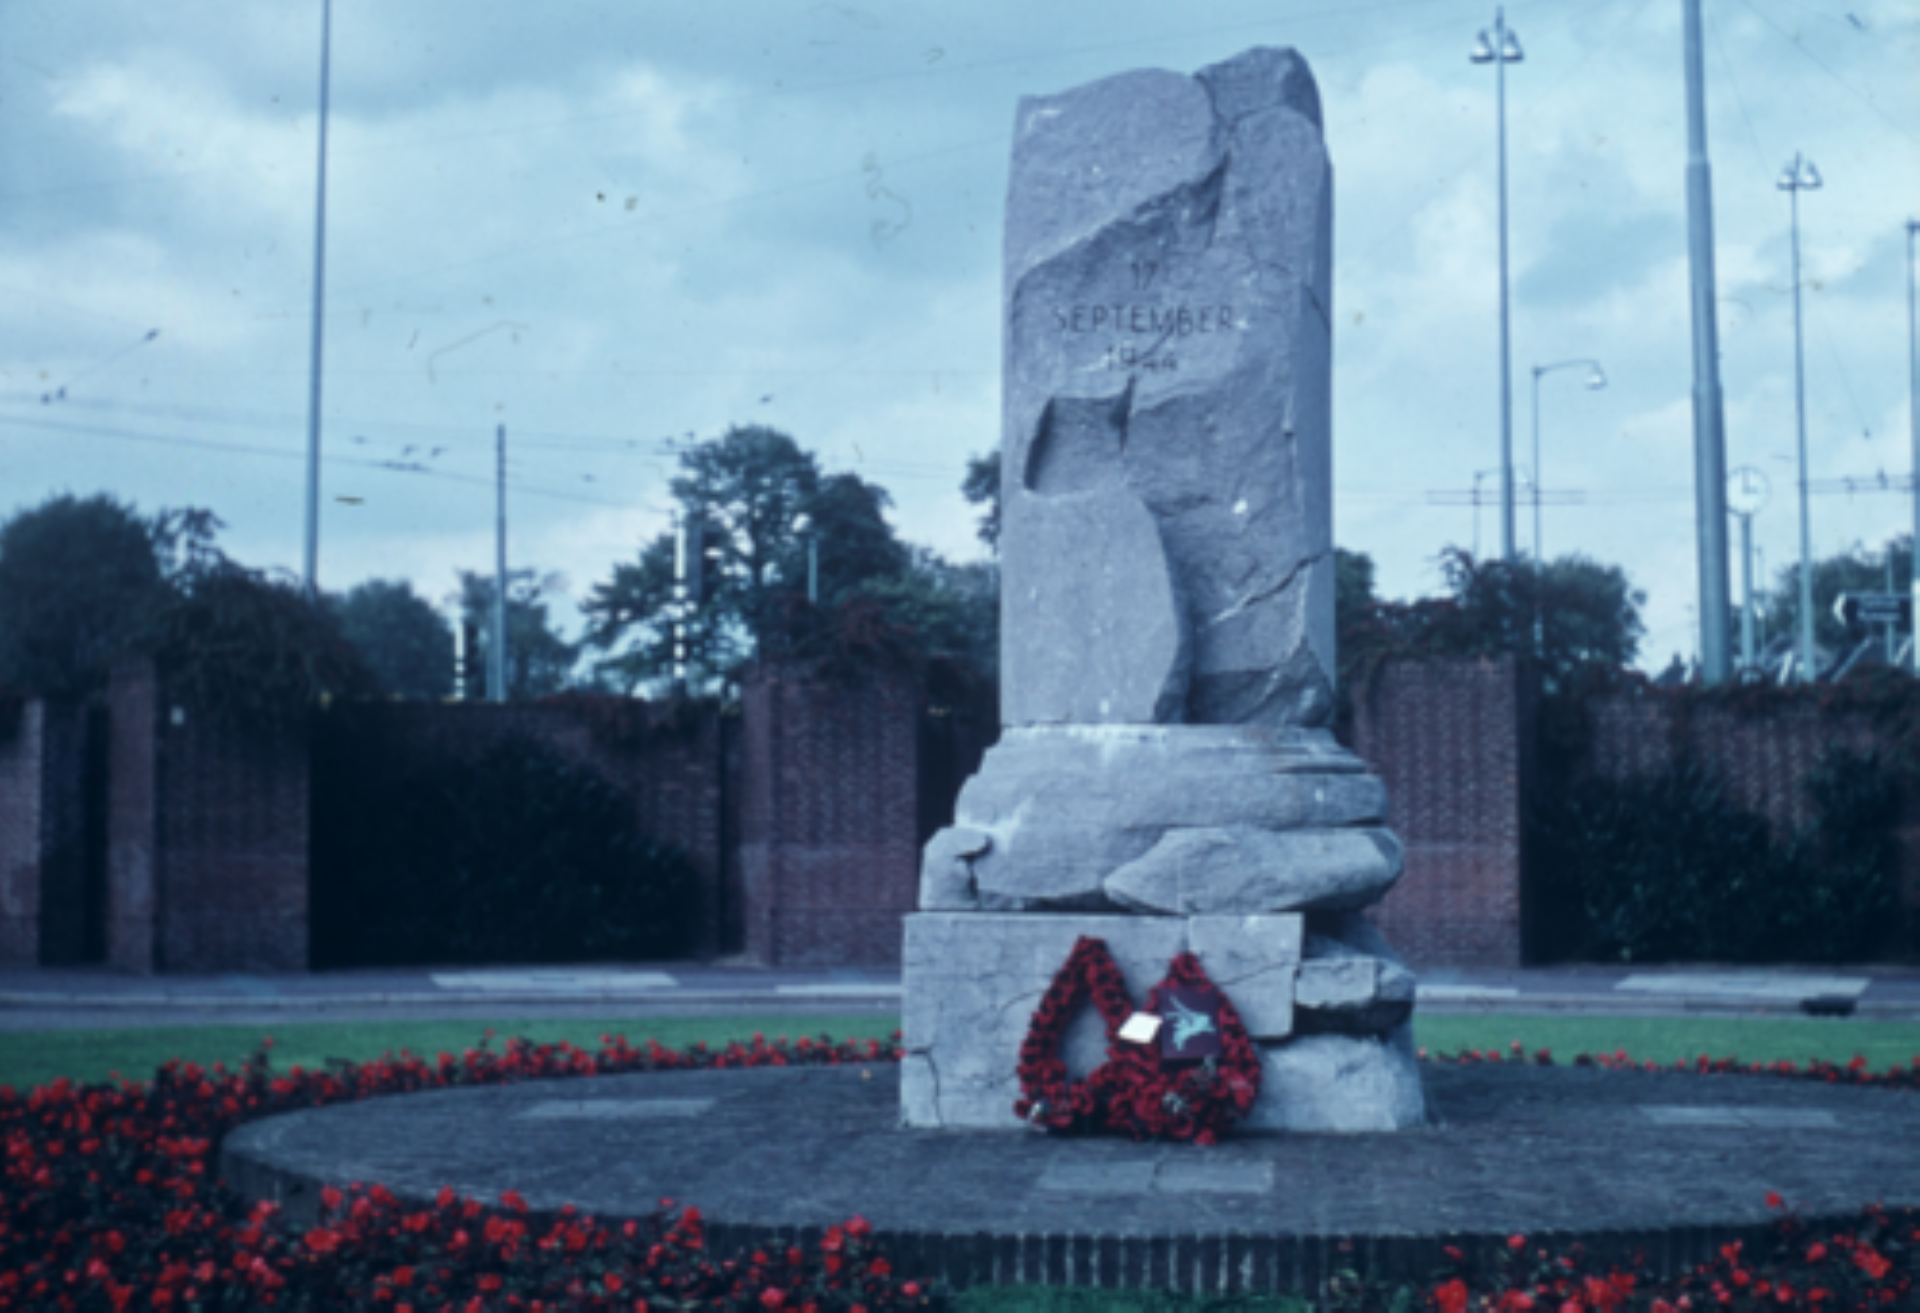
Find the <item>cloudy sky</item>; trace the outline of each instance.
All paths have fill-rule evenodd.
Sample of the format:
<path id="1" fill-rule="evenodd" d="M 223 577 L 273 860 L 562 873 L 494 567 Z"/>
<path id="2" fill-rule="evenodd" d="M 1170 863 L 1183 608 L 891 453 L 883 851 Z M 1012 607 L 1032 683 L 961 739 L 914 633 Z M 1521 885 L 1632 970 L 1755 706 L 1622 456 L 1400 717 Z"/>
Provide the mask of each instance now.
<path id="1" fill-rule="evenodd" d="M 494 426 L 508 426 L 511 561 L 563 575 L 576 599 L 664 525 L 669 446 L 761 422 L 892 491 L 901 534 L 962 559 L 979 553 L 959 487 L 966 457 L 997 444 L 1001 221 L 1014 102 L 1143 65 L 1191 70 L 1257 44 L 1296 46 L 1319 77 L 1336 183 L 1335 518 L 1337 541 L 1375 557 L 1388 596 L 1434 592 L 1442 547 L 1498 549 L 1499 394 L 1494 72 L 1466 57 L 1493 6 L 1464 0 L 1207 0 L 1203 3 L 687 0 L 334 0 L 326 253 L 321 585 L 405 576 L 436 601 L 492 558 Z M 0 16 L 0 515 L 66 490 L 218 512 L 230 551 L 254 566 L 301 567 L 321 0 L 7 0 Z M 1590 392 L 1579 367 L 1540 380 L 1545 548 L 1619 563 L 1649 595 L 1646 663 L 1696 650 L 1681 0 L 1535 1 L 1506 8 L 1527 58 L 1508 70 L 1515 458 L 1530 481 L 1533 366 L 1587 356 L 1602 362 L 1610 387 Z M 1795 151 L 1815 160 L 1826 186 L 1802 198 L 1807 418 L 1814 480 L 1904 480 L 1910 472 L 1905 223 L 1920 211 L 1920 7 L 1907 0 L 1707 0 L 1707 72 L 1729 465 L 1763 470 L 1774 493 L 1754 524 L 1768 575 L 1797 555 L 1789 202 L 1773 180 Z M 1913 522 L 1903 491 L 1839 490 L 1813 496 L 1814 553 L 1877 545 Z"/>

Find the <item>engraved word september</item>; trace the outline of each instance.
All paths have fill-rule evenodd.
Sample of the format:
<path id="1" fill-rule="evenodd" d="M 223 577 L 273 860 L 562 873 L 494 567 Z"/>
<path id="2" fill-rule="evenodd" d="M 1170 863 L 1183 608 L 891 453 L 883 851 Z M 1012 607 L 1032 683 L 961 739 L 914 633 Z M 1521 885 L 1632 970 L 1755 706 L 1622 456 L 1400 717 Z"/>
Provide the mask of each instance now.
<path id="1" fill-rule="evenodd" d="M 1157 306 L 1117 303 L 1113 304 L 1080 304 L 1051 307 L 1057 329 L 1062 332 L 1083 333 L 1107 331 L 1182 337 L 1198 333 L 1205 334 L 1233 328 L 1233 310 L 1231 306 Z"/>

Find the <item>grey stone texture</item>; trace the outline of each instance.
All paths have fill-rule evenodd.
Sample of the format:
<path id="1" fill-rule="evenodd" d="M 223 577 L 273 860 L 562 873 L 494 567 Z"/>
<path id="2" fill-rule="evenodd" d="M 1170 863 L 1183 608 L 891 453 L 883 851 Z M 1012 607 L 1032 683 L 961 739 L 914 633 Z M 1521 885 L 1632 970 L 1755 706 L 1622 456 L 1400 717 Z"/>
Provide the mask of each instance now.
<path id="1" fill-rule="evenodd" d="M 1280 1044 L 1261 1044 L 1262 1092 L 1243 1124 L 1249 1130 L 1351 1133 L 1397 1131 L 1427 1124 L 1430 1119 L 1410 1025 L 1402 1023 L 1383 1037 L 1330 1034 L 1302 1035 Z"/>
<path id="2" fill-rule="evenodd" d="M 959 795 L 955 828 L 939 833 L 926 849 L 922 883 L 922 909 L 1033 910 L 1116 910 L 1105 885 L 1106 877 L 1146 854 L 1168 831 L 1181 828 L 1258 827 L 1271 830 L 1330 829 L 1379 823 L 1386 812 L 1385 787 L 1323 730 L 1236 726 L 1101 725 L 1009 728 Z"/>
<path id="3" fill-rule="evenodd" d="M 1416 988 L 1415 976 L 1404 968 L 1376 958 L 1352 957 L 1302 962 L 1296 978 L 1295 1006 L 1299 1015 L 1299 1028 L 1303 1033 L 1336 1032 L 1359 1034 L 1382 1034 L 1405 1021 L 1412 1015 Z"/>
<path id="4" fill-rule="evenodd" d="M 1040 999 L 1082 934 L 1102 939 L 1122 972 L 1135 1005 L 1140 1006 L 1178 953 L 1193 950 L 1253 1029 L 1273 1038 L 1286 1035 L 1302 931 L 1299 917 L 1173 917 L 923 913 L 907 918 L 904 967 L 902 1111 L 907 1126 L 1020 1129 L 1011 1107 L 1018 1097 L 1017 1056 Z M 1104 1024 L 1089 1004 L 1076 1017 L 1062 1046 L 1069 1072 L 1082 1077 L 1106 1059 Z"/>
<path id="5" fill-rule="evenodd" d="M 1102 886 L 1111 900 L 1132 910 L 1160 914 L 1209 914 L 1355 909 L 1375 903 L 1388 892 L 1402 871 L 1402 846 L 1389 830 L 1364 828 L 1269 830 L 1246 827 L 1171 829 L 1145 855 L 1108 876 Z"/>
<path id="6" fill-rule="evenodd" d="M 1314 81 L 1294 51 L 1256 48 L 1190 76 L 1150 69 L 1019 102 L 1006 225 L 1002 481 L 1002 735 L 923 854 L 920 905 L 906 932 L 901 1110 L 908 1127 L 1016 1129 L 1017 1057 L 1036 1005 L 1081 934 L 1105 939 L 1139 1004 L 1178 952 L 1193 950 L 1260 1044 L 1268 1082 L 1252 1124 L 1278 1130 L 1389 1130 L 1422 1124 L 1426 1109 L 1407 1031 L 1414 979 L 1358 912 L 1389 892 L 1403 869 L 1382 783 L 1328 731 L 1334 673 L 1330 450 L 1331 179 Z M 1062 1042 L 1069 1071 L 1083 1076 L 1106 1058 L 1104 1027 L 1086 1008 Z"/>
<path id="7" fill-rule="evenodd" d="M 1189 920 L 1188 949 L 1198 958 L 1209 977 L 1229 998 L 1251 1037 L 1257 1040 L 1284 1040 L 1295 1029 L 1295 973 L 1301 964 L 1303 918 L 1296 915 L 1254 915 L 1235 917 L 1196 917 Z"/>
<path id="8" fill-rule="evenodd" d="M 1330 454 L 1331 172 L 1321 137 L 1317 91 L 1305 63 L 1291 50 L 1253 49 L 1191 77 L 1158 70 L 1129 72 L 1056 95 L 1022 99 L 1017 110 L 1006 230 L 1003 484 L 1003 719 L 1008 726 L 1106 722 L 1321 725 L 1330 715 L 1333 662 Z M 1102 650 L 1117 632 L 1124 654 Z"/>

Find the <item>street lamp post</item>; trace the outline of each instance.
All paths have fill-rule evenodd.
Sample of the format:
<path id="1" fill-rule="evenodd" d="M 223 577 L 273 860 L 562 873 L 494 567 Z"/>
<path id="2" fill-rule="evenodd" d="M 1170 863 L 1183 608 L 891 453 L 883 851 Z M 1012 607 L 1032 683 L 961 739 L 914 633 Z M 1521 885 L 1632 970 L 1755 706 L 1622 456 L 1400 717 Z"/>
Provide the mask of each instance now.
<path id="1" fill-rule="evenodd" d="M 1591 366 L 1591 370 L 1584 384 L 1590 390 L 1598 390 L 1606 387 L 1608 381 L 1599 362 L 1591 358 L 1576 358 L 1545 365 L 1532 366 L 1532 457 L 1535 485 L 1533 539 L 1533 554 L 1537 568 L 1545 566 L 1542 544 L 1541 489 L 1543 485 L 1540 461 L 1540 379 L 1545 374 L 1579 365 Z"/>
<path id="2" fill-rule="evenodd" d="M 1801 679 L 1811 679 L 1814 671 L 1815 655 L 1810 539 L 1810 523 L 1804 389 L 1801 275 L 1798 224 L 1798 196 L 1801 190 L 1816 190 L 1823 184 L 1815 166 L 1798 154 L 1784 168 L 1776 186 L 1789 193 L 1791 237 L 1795 351 L 1795 393 L 1798 457 L 1800 554 L 1799 607 L 1799 636 Z"/>
<path id="3" fill-rule="evenodd" d="M 1500 318 L 1502 521 L 1502 558 L 1510 562 L 1515 558 L 1515 505 L 1512 456 L 1510 331 L 1508 258 L 1507 185 L 1504 79 L 1505 64 L 1519 62 L 1525 57 L 1514 33 L 1505 27 L 1503 8 L 1497 8 L 1493 32 L 1481 31 L 1469 56 L 1473 63 L 1493 63 L 1496 67 L 1498 166 Z"/>
<path id="4" fill-rule="evenodd" d="M 1725 499 L 1729 509 L 1740 519 L 1743 600 L 1741 615 L 1741 673 L 1743 678 L 1749 676 L 1756 664 L 1753 551 L 1751 529 L 1752 518 L 1766 505 L 1770 492 L 1770 484 L 1763 472 L 1752 466 L 1743 466 L 1729 474 Z"/>
<path id="5" fill-rule="evenodd" d="M 1913 465 L 1912 481 L 1914 530 L 1910 561 L 1910 592 L 1913 604 L 1913 631 L 1912 657 L 1916 673 L 1920 673 L 1920 333 L 1916 327 L 1915 238 L 1920 231 L 1920 221 L 1910 220 L 1906 223 L 1909 306 L 1910 428 Z"/>

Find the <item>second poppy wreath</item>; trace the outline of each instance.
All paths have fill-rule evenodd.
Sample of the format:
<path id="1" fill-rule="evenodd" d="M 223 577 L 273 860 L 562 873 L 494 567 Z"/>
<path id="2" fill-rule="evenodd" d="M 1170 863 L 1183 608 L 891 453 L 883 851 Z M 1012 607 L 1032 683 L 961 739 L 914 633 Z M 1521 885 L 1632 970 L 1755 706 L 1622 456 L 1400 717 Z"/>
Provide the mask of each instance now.
<path id="1" fill-rule="evenodd" d="M 1043 992 L 1082 935 L 1102 939 L 1137 998 L 1184 952 L 1233 1000 L 1261 1058 L 1260 1092 L 1245 1129 L 1388 1132 L 1428 1120 L 1411 1034 L 1415 979 L 1364 915 L 1400 878 L 1403 847 L 1387 827 L 1385 786 L 1332 737 L 1334 655 L 1330 400 L 1332 180 L 1313 75 L 1294 51 L 1259 47 L 1192 75 L 1144 69 L 1017 105 L 1005 239 L 1005 345 L 1002 462 L 1002 735 L 924 852 L 919 908 L 905 930 L 902 1111 L 908 1126 L 1017 1129 L 1019 1047 Z M 1068 1069 L 1088 1073 L 1104 1059 L 1105 1028 L 1090 1012 L 1065 1037 Z"/>

